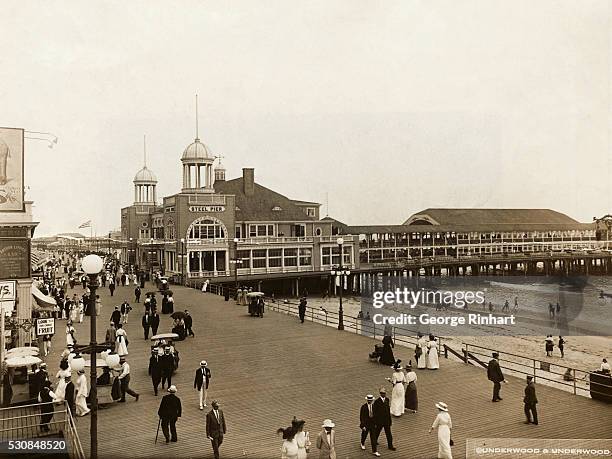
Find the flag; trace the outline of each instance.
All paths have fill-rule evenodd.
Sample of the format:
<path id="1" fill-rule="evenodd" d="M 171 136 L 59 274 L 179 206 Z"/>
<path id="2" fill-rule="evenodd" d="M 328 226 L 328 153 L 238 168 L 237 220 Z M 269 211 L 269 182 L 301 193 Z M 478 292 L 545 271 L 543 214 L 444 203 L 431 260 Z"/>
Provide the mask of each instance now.
<path id="1" fill-rule="evenodd" d="M 91 227 L 91 220 L 89 220 L 81 224 L 78 228 L 87 228 Z"/>

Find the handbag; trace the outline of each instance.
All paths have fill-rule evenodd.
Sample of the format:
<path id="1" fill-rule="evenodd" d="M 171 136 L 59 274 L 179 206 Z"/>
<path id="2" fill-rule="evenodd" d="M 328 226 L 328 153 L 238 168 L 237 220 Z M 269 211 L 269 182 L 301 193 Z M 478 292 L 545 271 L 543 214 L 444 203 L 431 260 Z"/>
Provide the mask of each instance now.
<path id="1" fill-rule="evenodd" d="M 118 377 L 115 377 L 115 378 L 112 385 L 111 392 L 111 396 L 114 401 L 118 400 L 121 398 L 121 394 L 120 381 Z"/>

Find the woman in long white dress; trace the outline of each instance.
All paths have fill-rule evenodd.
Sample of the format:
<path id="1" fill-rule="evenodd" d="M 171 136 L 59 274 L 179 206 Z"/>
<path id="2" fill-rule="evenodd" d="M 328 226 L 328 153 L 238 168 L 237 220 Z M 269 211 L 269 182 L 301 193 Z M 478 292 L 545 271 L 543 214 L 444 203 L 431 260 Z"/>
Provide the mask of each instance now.
<path id="1" fill-rule="evenodd" d="M 123 356 L 128 355 L 127 342 L 127 334 L 123 328 L 122 329 L 122 324 L 118 324 L 116 332 L 116 342 L 115 351 L 120 357 Z"/>
<path id="2" fill-rule="evenodd" d="M 75 330 L 73 326 L 72 327 L 72 322 L 73 321 L 69 320 L 66 326 L 66 342 L 67 346 L 74 346 L 75 342 L 76 341 L 74 336 Z"/>
<path id="3" fill-rule="evenodd" d="M 291 426 L 284 429 L 280 427 L 277 431 L 278 434 L 282 432 L 283 436 L 283 443 L 281 447 L 281 459 L 298 459 L 298 453 L 299 449 L 295 438 L 296 430 Z"/>
<path id="4" fill-rule="evenodd" d="M 417 360 L 417 369 L 427 369 L 427 350 L 428 352 L 427 343 L 427 338 L 423 336 L 419 333 L 417 344 L 417 346 L 420 350 L 419 358 Z"/>
<path id="5" fill-rule="evenodd" d="M 394 372 L 391 378 L 387 378 L 393 386 L 390 404 L 390 412 L 393 416 L 400 417 L 404 412 L 405 406 L 405 391 L 404 384 L 406 380 L 399 358 L 393 366 Z"/>
<path id="6" fill-rule="evenodd" d="M 71 371 L 67 360 L 63 359 L 60 363 L 60 370 L 57 372 L 56 377 L 58 381 L 55 391 L 55 400 L 60 402 L 65 400 L 65 391 L 67 384 L 65 378 L 71 375 Z"/>
<path id="7" fill-rule="evenodd" d="M 452 459 L 451 444 L 450 446 L 452 423 L 451 418 L 448 412 L 448 408 L 446 404 L 442 402 L 439 402 L 435 405 L 438 409 L 438 414 L 434 422 L 429 430 L 430 434 L 436 427 L 438 430 L 438 443 L 439 449 L 437 459 Z"/>
<path id="8" fill-rule="evenodd" d="M 427 364 L 427 368 L 434 370 L 439 368 L 439 361 L 437 347 L 437 343 L 436 338 L 431 333 L 429 336 L 429 341 L 427 344 L 427 351 L 426 356 Z"/>
<path id="9" fill-rule="evenodd" d="M 295 440 L 297 444 L 298 448 L 298 452 L 297 459 L 306 459 L 311 445 L 311 442 L 309 436 L 309 432 L 304 432 L 304 427 L 305 421 L 301 420 L 297 420 L 294 416 L 294 420 L 292 422 L 292 426 L 297 433 L 295 435 Z"/>

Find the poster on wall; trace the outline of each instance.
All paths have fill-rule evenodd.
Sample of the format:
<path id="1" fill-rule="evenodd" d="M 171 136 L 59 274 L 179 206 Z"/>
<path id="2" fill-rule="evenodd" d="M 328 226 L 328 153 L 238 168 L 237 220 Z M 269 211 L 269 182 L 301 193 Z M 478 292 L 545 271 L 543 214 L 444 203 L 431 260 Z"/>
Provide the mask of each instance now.
<path id="1" fill-rule="evenodd" d="M 0 212 L 7 211 L 24 211 L 24 188 L 23 184 L 24 174 L 24 160 L 23 156 L 24 136 L 24 130 L 17 128 L 0 128 Z"/>

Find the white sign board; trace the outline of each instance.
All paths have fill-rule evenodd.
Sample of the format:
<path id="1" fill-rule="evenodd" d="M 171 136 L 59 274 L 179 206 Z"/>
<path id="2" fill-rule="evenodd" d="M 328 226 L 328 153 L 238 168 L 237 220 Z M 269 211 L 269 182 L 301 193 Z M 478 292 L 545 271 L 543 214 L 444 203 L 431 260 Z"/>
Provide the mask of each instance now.
<path id="1" fill-rule="evenodd" d="M 0 302 L 8 301 L 12 302 L 16 300 L 16 281 L 12 280 L 13 281 L 0 281 Z"/>
<path id="2" fill-rule="evenodd" d="M 54 322 L 54 318 L 47 318 L 43 319 L 39 318 L 36 322 L 36 326 L 37 336 L 49 335 L 53 335 L 55 332 Z"/>

